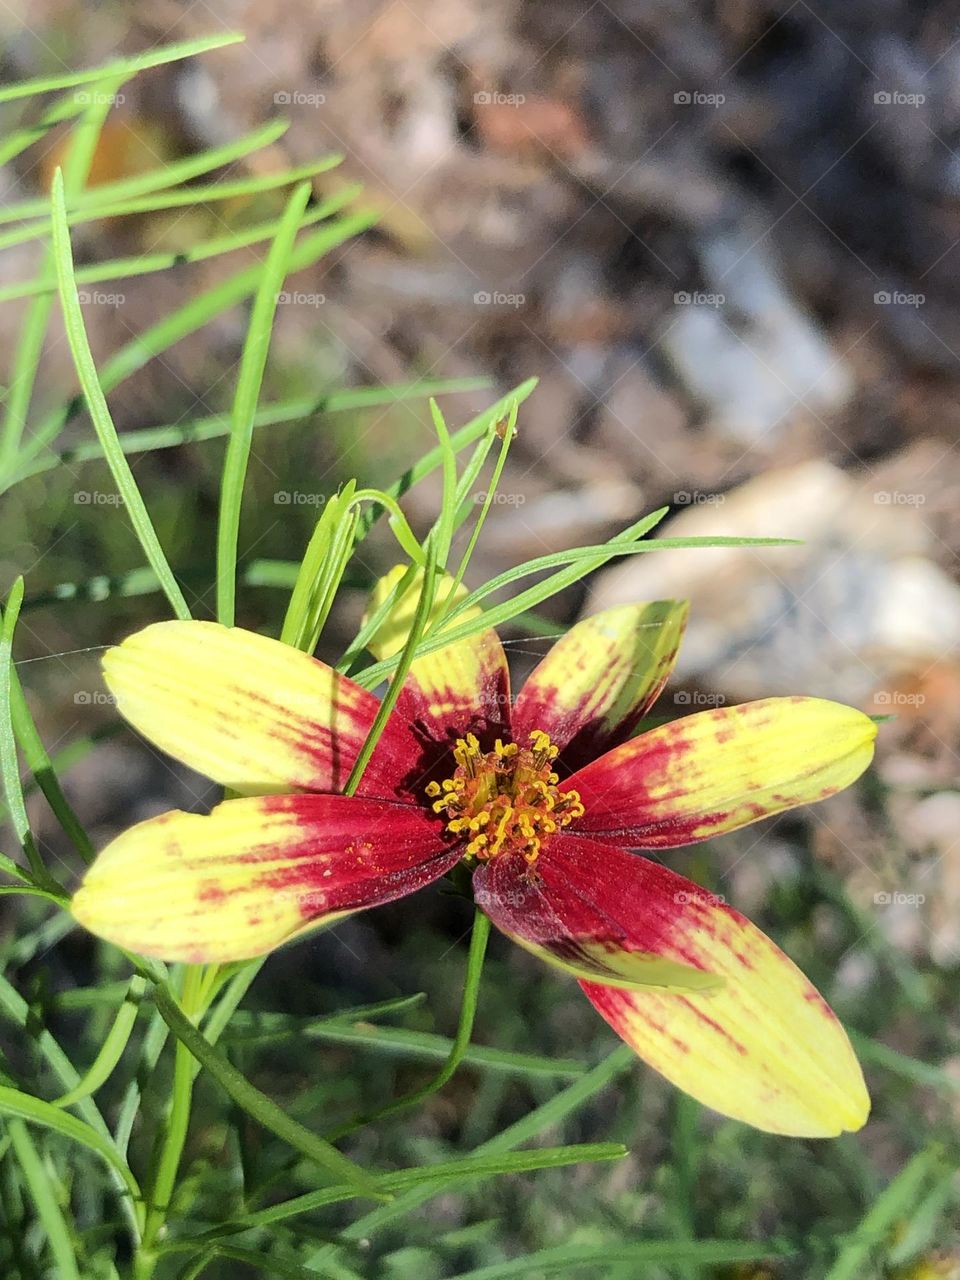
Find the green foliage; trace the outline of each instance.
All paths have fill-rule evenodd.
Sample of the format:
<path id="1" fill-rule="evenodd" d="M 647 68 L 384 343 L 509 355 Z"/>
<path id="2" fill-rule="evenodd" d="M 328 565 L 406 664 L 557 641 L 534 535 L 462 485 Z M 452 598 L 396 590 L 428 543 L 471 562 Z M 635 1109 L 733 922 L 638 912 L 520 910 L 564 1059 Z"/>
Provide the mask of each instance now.
<path id="1" fill-rule="evenodd" d="M 26 800 L 39 791 L 70 850 L 69 877 L 90 860 L 94 847 L 60 777 L 96 751 L 109 726 L 48 748 L 38 732 L 13 657 L 50 609 L 70 608 L 71 634 L 98 647 L 107 610 L 113 635 L 148 617 L 210 612 L 212 591 L 221 621 L 249 616 L 305 652 L 317 648 L 346 590 L 368 585 L 383 543 L 410 566 L 392 595 L 343 647 L 338 664 L 370 689 L 388 681 L 380 712 L 346 787 L 354 791 L 414 658 L 493 624 L 540 636 L 555 629 L 534 610 L 614 558 L 675 546 L 732 545 L 744 539 L 653 539 L 659 510 L 608 542 L 537 557 L 495 576 L 436 617 L 433 607 L 440 572 L 465 580 L 503 469 L 518 413 L 535 384 L 528 380 L 454 431 L 430 396 L 477 388 L 474 381 L 339 390 L 312 381 L 310 396 L 274 395 L 268 357 L 282 283 L 371 225 L 350 190 L 311 204 L 311 180 L 337 162 L 328 156 L 279 174 L 188 184 L 277 140 L 283 121 L 232 143 L 91 189 L 85 185 L 106 112 L 68 92 L 85 83 L 111 92 L 146 68 L 235 42 L 232 35 L 184 43 L 91 70 L 0 88 L 0 103 L 41 103 L 6 134 L 0 156 L 15 157 L 67 121 L 72 135 L 50 200 L 27 200 L 0 213 L 0 251 L 36 239 L 46 246 L 35 280 L 12 284 L 0 298 L 30 298 L 9 374 L 0 435 L 0 489 L 39 542 L 51 543 L 79 467 L 108 478 L 118 499 L 105 526 L 83 525 L 69 548 L 10 588 L 0 636 L 0 763 L 14 855 L 0 854 L 0 897 L 17 902 L 16 929 L 0 940 L 0 1019 L 9 1060 L 0 1057 L 0 1267 L 13 1278 L 183 1280 L 243 1275 L 495 1279 L 525 1276 L 684 1277 L 749 1275 L 730 1267 L 763 1260 L 785 1277 L 892 1277 L 936 1244 L 956 1210 L 955 1153 L 932 1141 L 937 1109 L 955 1103 L 956 1079 L 943 1065 L 957 1047 L 941 1013 L 945 995 L 877 938 L 868 941 L 890 979 L 890 1006 L 922 1020 L 936 1063 L 921 1062 L 882 1043 L 883 1017 L 866 998 L 849 1009 L 881 1103 L 909 1116 L 920 1089 L 934 1119 L 897 1136 L 916 1156 L 882 1188 L 855 1143 L 786 1145 L 728 1123 L 706 1125 L 696 1105 L 682 1099 L 668 1118 L 656 1082 L 632 1070 L 636 1058 L 592 1017 L 571 1029 L 555 977 L 518 985 L 477 915 L 466 954 L 427 928 L 395 940 L 402 971 L 421 974 L 427 997 L 384 984 L 384 999 L 318 1013 L 344 999 L 311 976 L 283 1009 L 265 1007 L 255 983 L 263 963 L 172 970 L 72 939 L 61 870 L 31 826 Z M 106 397 L 184 338 L 253 299 L 230 405 L 207 416 L 118 431 Z M 305 442 L 320 433 L 336 465 L 351 457 L 354 415 L 374 408 L 436 435 L 401 474 L 357 478 L 335 469 L 318 519 L 296 515 L 272 544 L 264 478 L 253 467 L 253 441 L 287 428 L 278 464 L 295 477 L 313 463 Z M 269 240 L 265 261 L 231 273 L 94 362 L 77 286 L 191 263 Z M 270 192 L 284 193 L 283 214 L 198 244 L 184 254 L 139 254 L 75 271 L 70 236 L 78 225 Z M 40 358 L 57 298 L 77 373 L 78 396 L 50 408 L 37 395 Z M 810 954 L 810 968 L 827 988 L 839 957 L 871 930 L 836 883 L 810 876 L 809 892 L 841 922 L 831 955 Z M 421 589 L 409 637 L 400 654 L 364 667 L 366 642 L 417 574 Z M 441 478 L 440 514 L 419 541 L 397 502 L 433 472 Z M 47 980 L 40 957 L 59 944 L 81 947 L 91 985 L 62 990 Z M 189 449 L 201 482 L 186 497 L 164 479 L 160 458 Z M 218 537 L 197 538 L 196 507 L 219 511 Z M 455 1196 L 467 1223 L 446 1229 L 443 1207 Z M 787 1225 L 782 1239 L 764 1235 L 772 1204 Z M 258 558 L 243 557 L 241 532 L 249 519 Z M 497 1008 L 484 1010 L 486 982 L 498 991 Z M 91 546 L 103 572 L 89 576 Z M 602 1128 L 614 1141 L 584 1141 Z"/>

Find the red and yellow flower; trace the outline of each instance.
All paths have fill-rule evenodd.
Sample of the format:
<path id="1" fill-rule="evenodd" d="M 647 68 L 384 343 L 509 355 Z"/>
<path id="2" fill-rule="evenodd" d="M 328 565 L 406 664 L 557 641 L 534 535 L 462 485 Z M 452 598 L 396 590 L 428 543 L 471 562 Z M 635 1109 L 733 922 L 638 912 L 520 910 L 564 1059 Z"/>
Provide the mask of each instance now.
<path id="1" fill-rule="evenodd" d="M 514 701 L 504 651 L 493 629 L 416 659 L 354 797 L 340 794 L 377 712 L 377 698 L 318 660 L 260 635 L 207 622 L 165 622 L 146 627 L 106 654 L 105 677 L 123 715 L 157 747 L 238 794 L 204 815 L 174 811 L 134 826 L 101 851 L 72 902 L 74 915 L 87 929 L 132 951 L 172 961 L 224 962 L 262 955 L 320 923 L 412 893 L 464 862 L 472 869 L 475 900 L 502 933 L 575 978 L 599 1013 L 646 1062 L 707 1106 L 768 1131 L 803 1136 L 831 1136 L 863 1125 L 870 1105 L 858 1065 L 842 1027 L 817 990 L 769 939 L 726 903 L 658 862 L 625 850 L 663 851 L 701 841 L 839 791 L 860 775 L 871 759 L 876 726 L 858 710 L 810 697 L 777 698 L 708 710 L 630 737 L 669 676 L 685 622 L 686 604 L 668 601 L 617 607 L 575 625 L 535 668 Z M 381 634 L 378 657 L 396 651 L 401 640 Z"/>

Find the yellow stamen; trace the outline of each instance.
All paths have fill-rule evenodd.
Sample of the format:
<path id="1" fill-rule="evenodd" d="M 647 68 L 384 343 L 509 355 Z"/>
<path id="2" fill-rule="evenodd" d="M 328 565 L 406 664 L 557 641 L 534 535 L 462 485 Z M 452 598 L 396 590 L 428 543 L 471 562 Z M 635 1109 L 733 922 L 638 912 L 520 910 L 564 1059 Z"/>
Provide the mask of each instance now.
<path id="1" fill-rule="evenodd" d="M 553 764 L 560 750 L 542 730 L 531 733 L 529 748 L 497 739 L 492 751 L 484 753 L 475 734 L 458 739 L 452 753 L 457 766 L 452 777 L 426 785 L 427 797 L 438 797 L 431 806 L 434 812 L 447 814 L 447 829 L 452 835 L 471 834 L 464 856 L 486 860 L 506 852 L 518 852 L 531 864 L 536 860 L 544 840 L 583 815 L 584 809 L 577 791 L 559 791 Z"/>

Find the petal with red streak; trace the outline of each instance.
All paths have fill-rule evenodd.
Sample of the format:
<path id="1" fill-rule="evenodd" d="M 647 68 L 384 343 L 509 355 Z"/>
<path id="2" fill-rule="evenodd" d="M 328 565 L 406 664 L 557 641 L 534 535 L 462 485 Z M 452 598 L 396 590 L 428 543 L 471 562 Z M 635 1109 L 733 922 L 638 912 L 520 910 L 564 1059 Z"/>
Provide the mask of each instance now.
<path id="1" fill-rule="evenodd" d="M 713 1109 L 767 1131 L 798 1136 L 831 1136 L 863 1126 L 870 1107 L 859 1066 L 843 1029 L 825 1002 L 796 966 L 764 934 L 720 899 L 657 863 L 595 841 L 564 835 L 549 843 L 535 865 L 540 897 L 553 909 L 556 921 L 545 920 L 542 911 L 526 926 L 521 903 L 510 922 L 541 947 L 545 935 L 566 926 L 574 943 L 595 938 L 598 919 L 611 934 L 619 929 L 619 947 L 715 975 L 724 985 L 701 992 L 677 992 L 582 981 L 582 989 L 609 1024 L 645 1061 L 686 1092 Z"/>
<path id="2" fill-rule="evenodd" d="M 457 739 L 473 732 L 487 749 L 497 737 L 510 737 L 510 678 L 504 650 L 494 629 L 487 629 L 414 659 L 391 718 L 392 738 L 376 750 L 372 762 L 379 775 L 390 776 L 401 794 L 420 795 L 440 763 L 446 761 Z M 373 648 L 379 656 L 388 656 L 401 647 L 406 634 L 391 616 L 391 625 Z M 401 567 L 382 578 L 374 589 L 370 610 L 403 573 Z M 398 605 L 400 619 L 409 625 L 411 587 Z M 453 582 L 447 574 L 438 587 L 438 600 L 446 600 Z"/>
<path id="3" fill-rule="evenodd" d="M 331 795 L 258 796 L 225 801 L 206 816 L 174 811 L 136 825 L 108 844 L 90 867 L 70 906 L 76 919 L 90 931 L 126 949 L 168 961 L 225 962 L 262 955 L 308 929 L 352 911 L 384 903 L 413 892 L 443 875 L 461 855 L 421 811 L 398 803 Z"/>
<path id="4" fill-rule="evenodd" d="M 700 966 L 665 955 L 651 919 L 650 946 L 631 942 L 631 934 L 619 917 L 620 903 L 609 901 L 611 896 L 603 879 L 596 881 L 588 874 L 579 875 L 576 863 L 562 855 L 568 837 L 556 836 L 545 848 L 532 867 L 521 854 L 503 854 L 481 865 L 472 877 L 475 901 L 505 935 L 548 963 L 580 979 L 598 980 L 617 986 L 692 991 L 712 989 L 723 981 Z"/>
<path id="5" fill-rule="evenodd" d="M 856 709 L 816 698 L 775 698 L 702 712 L 654 729 L 607 753 L 569 778 L 564 786 L 578 791 L 587 812 L 577 825 L 578 832 L 650 849 L 682 846 L 737 829 L 759 819 L 830 796 L 857 779 L 871 761 L 877 725 Z"/>
<path id="6" fill-rule="evenodd" d="M 528 678 L 517 697 L 512 717 L 516 741 L 524 741 L 533 730 L 543 730 L 560 749 L 560 763 L 568 773 L 628 738 L 661 691 L 675 663 L 688 612 L 688 602 L 668 600 L 615 607 L 579 622 L 557 641 Z"/>
<path id="7" fill-rule="evenodd" d="M 277 641 L 245 630 L 201 621 L 172 621 L 149 625 L 106 653 L 103 663 L 105 678 L 123 716 L 152 743 L 193 769 L 244 795 L 295 790 L 336 791 L 342 787 L 377 712 L 377 698 L 319 661 Z M 373 765 L 364 775 L 360 794 L 393 795 L 390 784 Z M 389 763 L 391 749 L 401 749 L 396 726 L 389 723 L 379 749 L 380 762 Z"/>

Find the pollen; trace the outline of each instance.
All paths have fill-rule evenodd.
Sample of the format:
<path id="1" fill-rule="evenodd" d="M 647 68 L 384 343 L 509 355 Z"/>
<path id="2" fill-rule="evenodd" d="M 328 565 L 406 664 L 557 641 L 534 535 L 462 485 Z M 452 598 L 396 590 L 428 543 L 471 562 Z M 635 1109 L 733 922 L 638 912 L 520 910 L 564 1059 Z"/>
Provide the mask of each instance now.
<path id="1" fill-rule="evenodd" d="M 554 765 L 559 749 L 544 732 L 537 730 L 529 736 L 529 747 L 497 740 L 492 751 L 483 752 L 474 734 L 458 739 L 453 754 L 457 767 L 450 778 L 428 784 L 426 791 L 435 813 L 445 815 L 447 830 L 453 835 L 469 837 L 464 856 L 486 861 L 506 852 L 518 852 L 533 864 L 545 839 L 583 815 L 584 809 L 577 791 L 560 791 Z"/>

